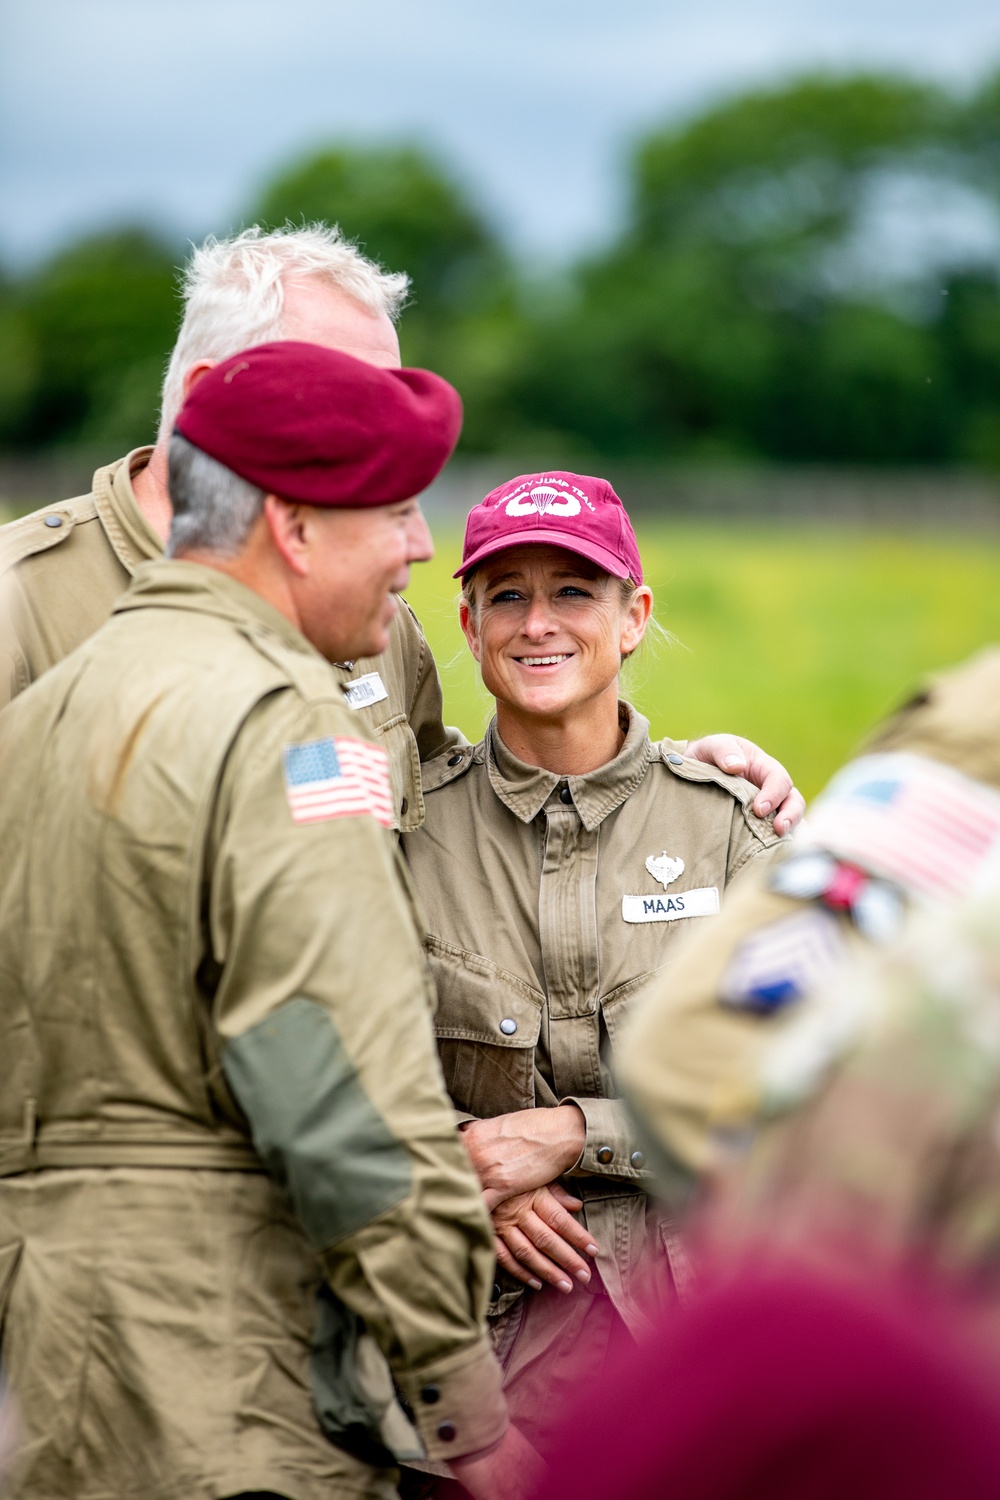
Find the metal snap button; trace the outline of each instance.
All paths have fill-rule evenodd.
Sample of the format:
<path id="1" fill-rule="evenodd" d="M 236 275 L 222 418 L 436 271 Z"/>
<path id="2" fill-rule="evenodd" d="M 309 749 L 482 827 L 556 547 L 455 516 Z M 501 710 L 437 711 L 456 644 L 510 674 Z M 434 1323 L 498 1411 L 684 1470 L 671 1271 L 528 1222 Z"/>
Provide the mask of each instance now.
<path id="1" fill-rule="evenodd" d="M 643 1169 L 646 1161 L 645 1155 L 641 1150 L 636 1150 L 630 1156 L 630 1163 L 634 1169 Z"/>
<path id="2" fill-rule="evenodd" d="M 670 753 L 667 758 L 668 762 L 673 765 L 679 765 L 683 764 L 683 756 L 676 753 Z"/>
<path id="3" fill-rule="evenodd" d="M 457 753 L 448 758 L 447 765 L 450 767 L 454 767 L 460 764 L 463 758 L 462 753 Z"/>
<path id="4" fill-rule="evenodd" d="M 420 1398 L 422 1402 L 429 1405 L 437 1403 L 440 1398 L 440 1389 L 436 1384 L 428 1383 L 420 1390 Z"/>
<path id="5" fill-rule="evenodd" d="M 499 1024 L 499 1028 L 504 1035 L 511 1035 L 515 1033 L 517 1029 L 517 1024 L 515 1020 L 511 1018 L 503 1018 Z"/>
<path id="6" fill-rule="evenodd" d="M 405 816 L 408 810 L 408 800 L 405 796 L 401 802 L 400 811 L 402 816 Z"/>
<path id="7" fill-rule="evenodd" d="M 57 515 L 51 514 L 44 517 L 43 523 L 46 527 L 53 528 L 61 527 L 63 523 L 63 518 Z"/>
<path id="8" fill-rule="evenodd" d="M 559 793 L 560 800 L 565 804 L 569 804 L 573 802 L 572 792 L 568 786 L 564 786 Z"/>
<path id="9" fill-rule="evenodd" d="M 454 1440 L 457 1435 L 457 1430 L 454 1423 L 446 1421 L 441 1423 L 437 1429 L 437 1437 L 443 1442 L 450 1442 Z"/>
<path id="10" fill-rule="evenodd" d="M 614 1158 L 614 1153 L 613 1149 L 607 1146 L 603 1146 L 598 1149 L 596 1154 L 598 1162 L 604 1165 L 610 1164 Z"/>

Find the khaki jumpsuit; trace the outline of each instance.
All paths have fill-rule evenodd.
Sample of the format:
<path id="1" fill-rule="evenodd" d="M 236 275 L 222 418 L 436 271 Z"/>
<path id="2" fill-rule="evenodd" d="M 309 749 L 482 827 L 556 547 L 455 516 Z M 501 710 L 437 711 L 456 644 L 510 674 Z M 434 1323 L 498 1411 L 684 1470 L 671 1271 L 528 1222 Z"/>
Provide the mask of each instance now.
<path id="1" fill-rule="evenodd" d="M 460 1115 L 481 1118 L 572 1101 L 586 1119 L 586 1146 L 566 1185 L 586 1203 L 582 1215 L 600 1250 L 590 1291 L 532 1291 L 500 1273 L 489 1311 L 513 1419 L 533 1440 L 544 1441 L 566 1390 L 603 1358 L 610 1336 L 623 1323 L 636 1333 L 645 1326 L 650 1284 L 682 1279 L 683 1264 L 670 1265 L 671 1218 L 647 1199 L 645 1159 L 610 1072 L 610 1060 L 633 1000 L 657 972 L 668 967 L 690 928 L 715 926 L 719 898 L 736 875 L 777 839 L 771 826 L 750 811 L 754 790 L 744 782 L 681 756 L 670 741 L 651 744 L 646 720 L 623 704 L 624 745 L 616 759 L 588 775 L 564 777 L 519 762 L 491 726 L 482 744 L 446 755 L 425 767 L 425 827 L 402 842 L 429 925 L 426 945 L 438 993 L 435 1027 L 447 1088 Z"/>
<path id="2" fill-rule="evenodd" d="M 95 472 L 91 494 L 51 505 L 0 528 L 0 708 L 83 641 L 104 622 L 138 566 L 162 556 L 163 545 L 136 503 L 131 479 L 148 461 L 151 448 L 142 448 Z M 336 669 L 343 683 L 358 683 L 347 702 L 367 730 L 377 736 L 389 754 L 398 827 L 406 830 L 420 826 L 423 809 L 418 763 L 463 740 L 460 734 L 443 726 L 440 684 L 433 657 L 414 614 L 401 599 L 385 654 Z"/>
<path id="3" fill-rule="evenodd" d="M 393 1495 L 393 1456 L 445 1459 L 492 1444 L 507 1426 L 499 1373 L 483 1324 L 493 1272 L 491 1228 L 440 1076 L 432 1024 L 433 994 L 386 797 L 376 801 L 378 747 L 363 742 L 335 672 L 273 608 L 232 578 L 189 562 L 148 563 L 100 630 L 0 714 L 0 1359 L 24 1418 L 15 1500 L 214 1500 L 244 1491 L 272 1490 L 296 1500 Z M 315 820 L 295 790 L 318 763 L 337 799 Z M 344 775 L 351 756 L 367 756 L 369 781 Z M 393 1398 L 389 1369 L 409 1404 L 411 1423 Z"/>

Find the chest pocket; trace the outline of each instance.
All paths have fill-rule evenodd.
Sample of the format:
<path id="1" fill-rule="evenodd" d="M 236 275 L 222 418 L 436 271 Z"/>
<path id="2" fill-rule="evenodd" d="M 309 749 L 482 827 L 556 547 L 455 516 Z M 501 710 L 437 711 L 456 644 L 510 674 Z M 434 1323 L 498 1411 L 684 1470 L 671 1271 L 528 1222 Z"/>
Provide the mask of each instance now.
<path id="1" fill-rule="evenodd" d="M 427 954 L 438 997 L 435 1027 L 440 1058 L 448 1091 L 457 1109 L 484 1118 L 534 1106 L 534 1052 L 540 1033 L 543 994 L 488 959 L 431 935 L 426 940 Z"/>
<path id="2" fill-rule="evenodd" d="M 617 1052 L 622 1037 L 622 1033 L 630 1018 L 633 1003 L 637 998 L 656 977 L 658 970 L 651 970 L 625 981 L 601 999 L 601 1009 L 612 1051 Z"/>

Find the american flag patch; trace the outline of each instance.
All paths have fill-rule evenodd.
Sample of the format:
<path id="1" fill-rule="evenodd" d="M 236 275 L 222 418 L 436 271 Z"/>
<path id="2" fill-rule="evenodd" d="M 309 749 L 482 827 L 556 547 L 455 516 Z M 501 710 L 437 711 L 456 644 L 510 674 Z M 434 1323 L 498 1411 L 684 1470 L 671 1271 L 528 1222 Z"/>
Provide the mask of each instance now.
<path id="1" fill-rule="evenodd" d="M 348 816 L 371 815 L 386 827 L 393 827 L 393 805 L 387 753 L 382 747 L 352 737 L 334 736 L 289 746 L 284 750 L 284 776 L 290 809 L 294 822 L 307 823 Z"/>
<path id="2" fill-rule="evenodd" d="M 972 892 L 990 856 L 1000 851 L 1000 795 L 948 766 L 917 755 L 900 753 L 862 757 L 836 776 L 808 814 L 808 837 L 833 853 L 916 894 L 938 901 L 961 898 Z"/>

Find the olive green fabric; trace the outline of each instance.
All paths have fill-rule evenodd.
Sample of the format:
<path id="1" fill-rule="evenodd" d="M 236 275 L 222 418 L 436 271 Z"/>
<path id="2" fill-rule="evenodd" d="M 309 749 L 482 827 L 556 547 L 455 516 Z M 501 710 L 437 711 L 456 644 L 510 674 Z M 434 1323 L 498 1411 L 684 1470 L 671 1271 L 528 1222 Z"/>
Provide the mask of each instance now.
<path id="1" fill-rule="evenodd" d="M 627 735 L 617 758 L 589 775 L 564 778 L 516 760 L 491 725 L 483 744 L 425 767 L 425 827 L 402 842 L 428 920 L 427 946 L 438 994 L 435 1028 L 449 1094 L 459 1111 L 475 1118 L 574 1101 L 586 1119 L 586 1145 L 568 1186 L 585 1200 L 584 1218 L 598 1245 L 600 1276 L 623 1317 L 638 1328 L 648 1283 L 672 1248 L 667 1216 L 646 1202 L 647 1175 L 633 1123 L 618 1096 L 610 1061 L 633 1000 L 661 969 L 667 973 L 692 926 L 713 929 L 718 917 L 684 916 L 698 890 L 724 892 L 741 870 L 777 841 L 771 825 L 751 812 L 754 790 L 746 783 L 681 755 L 672 742 L 650 743 L 647 720 L 623 704 Z M 666 885 L 656 881 L 645 863 L 666 856 L 682 867 Z M 519 1284 L 501 1277 L 492 1312 L 505 1311 L 520 1293 Z M 622 913 L 625 896 L 648 903 L 655 920 L 627 921 Z"/>
<path id="2" fill-rule="evenodd" d="M 152 449 L 142 448 L 95 472 L 91 494 L 49 506 L 0 528 L 0 708 L 92 634 L 106 619 L 138 567 L 162 555 L 162 544 L 136 504 L 131 477 L 147 463 Z M 352 716 L 383 743 L 389 755 L 396 817 L 402 830 L 418 827 L 424 813 L 418 763 L 464 741 L 459 731 L 443 726 L 440 682 L 429 646 L 412 611 L 401 600 L 386 653 L 335 669 L 344 684 L 378 672 L 387 694 L 382 700 L 352 710 Z"/>
<path id="3" fill-rule="evenodd" d="M 226 1044 L 221 1055 L 226 1079 L 251 1125 L 254 1145 L 270 1172 L 288 1192 L 301 1224 L 317 1250 L 327 1249 L 403 1200 L 411 1190 L 413 1174 L 410 1157 L 369 1100 L 327 1007 L 297 996 Z"/>
<path id="4" fill-rule="evenodd" d="M 620 1076 L 633 1108 L 668 1160 L 698 1172 L 725 1165 L 769 1106 L 764 1059 L 782 1035 L 800 1025 L 802 1014 L 815 1004 L 810 998 L 766 1014 L 725 1004 L 719 997 L 724 978 L 744 942 L 778 923 L 820 905 L 781 894 L 771 888 L 772 871 L 762 864 L 742 883 L 711 933 L 697 934 L 666 981 L 652 986 L 622 1048 Z M 947 764 L 990 787 L 1000 788 L 1000 649 L 993 647 L 948 672 L 933 677 L 867 741 L 866 753 L 905 751 Z M 830 916 L 838 924 L 845 958 L 867 945 L 846 915 Z M 796 853 L 797 840 L 771 857 L 782 862 Z"/>
<path id="5" fill-rule="evenodd" d="M 360 733 L 330 666 L 263 600 L 223 574 L 189 563 L 147 563 L 103 627 L 0 714 L 0 1266 L 14 1259 L 0 1353 L 25 1415 L 26 1444 L 15 1494 L 23 1500 L 82 1495 L 204 1500 L 264 1488 L 310 1500 L 333 1494 L 390 1496 L 394 1480 L 333 1447 L 320 1433 L 310 1394 L 311 1344 L 321 1275 L 387 1358 L 432 1457 L 475 1450 L 499 1438 L 507 1420 L 483 1323 L 493 1264 L 489 1221 L 460 1140 L 435 1056 L 431 988 L 408 884 L 392 834 L 368 814 L 295 822 L 282 769 L 287 746 Z M 248 1118 L 227 1084 L 222 1057 L 250 1031 L 262 1032 L 298 996 L 326 1014 L 342 1092 L 316 1070 L 304 1083 L 334 1108 L 363 1095 L 380 1140 L 403 1144 L 410 1186 L 401 1197 L 380 1187 L 363 1203 L 354 1162 L 346 1162 L 343 1235 L 316 1254 L 286 1194 L 252 1147 L 254 1120 L 280 1117 L 259 1078 Z M 293 1186 L 300 1211 L 314 1224 L 329 1225 L 333 1163 L 317 1184 L 318 1207 L 301 1172 Z M 316 1130 L 303 1082 L 291 1113 Z M 428 1381 L 441 1393 L 433 1407 L 418 1398 Z M 437 1437 L 442 1422 L 455 1425 L 451 1443 Z M 292 1088 L 287 1055 L 278 1088 Z"/>

